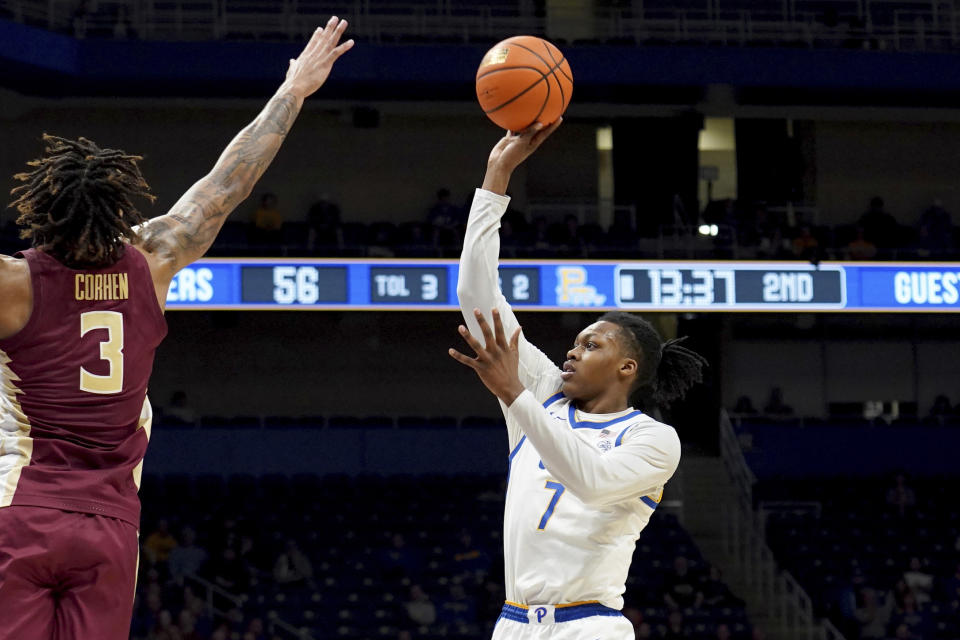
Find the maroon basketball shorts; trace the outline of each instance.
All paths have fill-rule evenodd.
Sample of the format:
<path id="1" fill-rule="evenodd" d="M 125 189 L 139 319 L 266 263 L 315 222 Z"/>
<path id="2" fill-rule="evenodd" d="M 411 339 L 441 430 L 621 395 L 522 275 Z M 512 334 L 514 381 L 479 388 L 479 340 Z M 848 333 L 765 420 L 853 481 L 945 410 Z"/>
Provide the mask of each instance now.
<path id="1" fill-rule="evenodd" d="M 138 532 L 132 524 L 113 518 L 47 508 L 12 506 L 0 509 L 0 640 L 125 640 L 129 637 L 138 562 Z"/>

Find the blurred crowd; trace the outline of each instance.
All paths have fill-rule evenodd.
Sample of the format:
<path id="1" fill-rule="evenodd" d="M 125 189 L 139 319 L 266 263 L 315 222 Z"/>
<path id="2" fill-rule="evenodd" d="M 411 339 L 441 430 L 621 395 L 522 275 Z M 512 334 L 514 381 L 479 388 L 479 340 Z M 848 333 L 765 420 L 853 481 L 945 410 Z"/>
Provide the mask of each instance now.
<path id="1" fill-rule="evenodd" d="M 819 260 L 956 260 L 960 246 L 951 216 L 939 199 L 913 217 L 890 214 L 881 197 L 873 197 L 864 212 L 851 223 L 832 226 L 817 223 L 809 210 L 769 207 L 763 203 L 746 204 L 729 199 L 710 202 L 696 221 L 682 214 L 673 216 L 675 224 L 657 228 L 632 213 L 618 211 L 609 227 L 582 220 L 575 214 L 529 216 L 511 205 L 503 218 L 500 234 L 504 257 L 535 258 L 713 258 Z M 275 193 L 261 193 L 252 213 L 237 212 L 224 226 L 210 255 L 235 256 L 410 257 L 456 257 L 461 249 L 470 199 L 455 200 L 448 188 L 438 189 L 434 201 L 419 218 L 365 223 L 349 220 L 329 195 L 321 196 L 304 214 L 288 210 Z M 24 246 L 13 223 L 13 216 L 6 216 L 6 224 L 0 228 L 0 253 L 12 253 Z"/>

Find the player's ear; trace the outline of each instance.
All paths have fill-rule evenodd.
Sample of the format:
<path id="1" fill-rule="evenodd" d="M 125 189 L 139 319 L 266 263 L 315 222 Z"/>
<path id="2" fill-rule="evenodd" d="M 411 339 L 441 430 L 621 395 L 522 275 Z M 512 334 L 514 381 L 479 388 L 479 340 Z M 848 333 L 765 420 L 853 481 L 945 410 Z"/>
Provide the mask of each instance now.
<path id="1" fill-rule="evenodd" d="M 621 360 L 619 371 L 619 374 L 625 378 L 632 378 L 637 374 L 638 368 L 638 364 L 636 360 L 632 358 L 625 358 Z"/>

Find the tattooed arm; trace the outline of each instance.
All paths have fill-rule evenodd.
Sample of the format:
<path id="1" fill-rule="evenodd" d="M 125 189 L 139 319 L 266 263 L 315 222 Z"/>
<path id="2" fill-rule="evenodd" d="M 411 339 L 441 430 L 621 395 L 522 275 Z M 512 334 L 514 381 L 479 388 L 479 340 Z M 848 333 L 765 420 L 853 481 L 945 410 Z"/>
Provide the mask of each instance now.
<path id="1" fill-rule="evenodd" d="M 354 44 L 352 39 L 337 45 L 348 23 L 332 17 L 324 28 L 318 28 L 299 57 L 291 61 L 285 81 L 258 116 L 237 135 L 225 149 L 211 172 L 193 185 L 165 215 L 152 219 L 141 227 L 138 248 L 147 256 L 158 298 L 163 308 L 171 280 L 180 269 L 203 256 L 212 244 L 229 214 L 248 196 L 275 156 L 301 109 L 304 99 L 316 91 L 325 82 L 335 61 Z"/>

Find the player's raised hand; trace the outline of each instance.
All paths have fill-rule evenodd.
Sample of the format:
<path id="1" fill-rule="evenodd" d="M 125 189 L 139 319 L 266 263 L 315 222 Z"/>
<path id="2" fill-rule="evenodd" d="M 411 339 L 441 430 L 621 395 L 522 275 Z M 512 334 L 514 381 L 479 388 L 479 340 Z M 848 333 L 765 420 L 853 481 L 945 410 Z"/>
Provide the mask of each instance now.
<path id="1" fill-rule="evenodd" d="M 522 328 L 518 327 L 508 341 L 505 335 L 503 324 L 497 309 L 492 309 L 493 331 L 480 309 L 475 309 L 474 313 L 484 338 L 485 345 L 481 344 L 462 324 L 458 328 L 460 334 L 477 355 L 472 358 L 452 348 L 448 350 L 449 355 L 459 362 L 473 369 L 487 388 L 508 406 L 523 392 L 524 387 L 518 375 L 519 357 L 519 339 Z"/>
<path id="2" fill-rule="evenodd" d="M 355 42 L 351 39 L 339 44 L 339 42 L 348 24 L 346 20 L 341 20 L 332 15 L 325 27 L 318 27 L 298 58 L 291 60 L 286 76 L 286 82 L 294 94 L 302 98 L 306 98 L 320 88 L 327 79 L 336 60 L 353 46 Z"/>
<path id="3" fill-rule="evenodd" d="M 494 146 L 488 158 L 487 167 L 483 188 L 500 194 L 504 194 L 512 172 L 536 150 L 562 123 L 562 117 L 551 124 L 546 126 L 538 121 L 520 133 L 509 132 Z"/>

